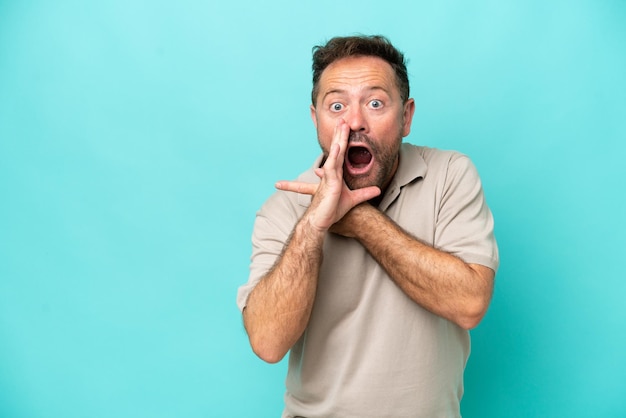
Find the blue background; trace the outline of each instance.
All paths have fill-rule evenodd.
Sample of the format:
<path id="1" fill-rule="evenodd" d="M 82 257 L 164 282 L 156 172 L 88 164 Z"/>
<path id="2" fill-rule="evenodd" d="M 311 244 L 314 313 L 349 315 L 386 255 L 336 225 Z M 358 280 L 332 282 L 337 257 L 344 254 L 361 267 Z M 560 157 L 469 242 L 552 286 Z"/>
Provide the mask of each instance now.
<path id="1" fill-rule="evenodd" d="M 626 293 L 624 191 L 626 140 L 626 2 L 622 0 L 556 1 L 273 1 L 157 1 L 55 2 L 0 0 L 0 417 L 276 417 L 281 412 L 285 364 L 265 365 L 250 351 L 235 303 L 236 288 L 247 279 L 253 214 L 271 192 L 275 180 L 292 178 L 308 167 L 319 151 L 309 113 L 311 47 L 335 35 L 383 33 L 406 53 L 417 110 L 409 142 L 462 151 L 472 157 L 481 174 L 489 203 L 495 215 L 502 260 L 492 306 L 482 324 L 473 332 L 473 351 L 466 373 L 465 417 L 626 417 Z"/>

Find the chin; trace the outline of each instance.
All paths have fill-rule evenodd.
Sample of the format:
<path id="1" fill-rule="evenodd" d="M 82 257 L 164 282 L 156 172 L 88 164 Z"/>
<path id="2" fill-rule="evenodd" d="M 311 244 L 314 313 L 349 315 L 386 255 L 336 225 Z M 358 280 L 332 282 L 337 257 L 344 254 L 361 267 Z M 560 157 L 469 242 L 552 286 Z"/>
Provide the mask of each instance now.
<path id="1" fill-rule="evenodd" d="M 370 176 L 362 176 L 360 177 L 344 177 L 344 180 L 349 189 L 354 190 L 358 189 L 372 186 L 376 186 L 382 189 L 381 184 L 383 183 L 377 179 Z"/>

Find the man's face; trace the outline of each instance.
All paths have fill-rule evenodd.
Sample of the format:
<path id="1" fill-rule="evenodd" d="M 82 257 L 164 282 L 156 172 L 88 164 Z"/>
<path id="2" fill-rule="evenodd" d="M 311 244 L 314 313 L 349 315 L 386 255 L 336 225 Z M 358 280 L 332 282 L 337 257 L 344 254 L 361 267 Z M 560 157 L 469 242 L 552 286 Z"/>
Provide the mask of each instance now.
<path id="1" fill-rule="evenodd" d="M 374 185 L 384 191 L 397 170 L 399 148 L 403 138 L 409 134 L 411 122 L 414 111 L 414 102 L 411 98 L 403 104 L 392 67 L 385 61 L 377 57 L 366 56 L 344 58 L 334 62 L 323 71 L 319 81 L 319 90 L 315 106 L 311 106 L 311 115 L 317 130 L 318 140 L 325 155 L 328 155 L 335 128 L 339 120 L 343 118 L 350 128 L 350 137 L 344 161 L 343 172 L 344 179 L 349 188 L 356 189 Z"/>

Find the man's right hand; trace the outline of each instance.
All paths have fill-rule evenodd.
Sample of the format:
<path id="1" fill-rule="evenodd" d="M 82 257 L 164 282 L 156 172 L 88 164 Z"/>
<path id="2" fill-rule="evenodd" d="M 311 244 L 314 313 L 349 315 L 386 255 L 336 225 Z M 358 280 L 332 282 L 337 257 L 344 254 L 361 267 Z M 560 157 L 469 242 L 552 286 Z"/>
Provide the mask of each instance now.
<path id="1" fill-rule="evenodd" d="M 350 129 L 344 120 L 340 119 L 335 129 L 333 138 L 327 158 L 322 168 L 316 170 L 316 174 L 321 177 L 321 182 L 317 184 L 291 181 L 281 181 L 276 183 L 276 187 L 281 190 L 313 195 L 312 201 L 306 214 L 309 224 L 318 231 L 325 232 L 334 224 L 340 220 L 354 207 L 379 195 L 381 191 L 378 187 L 372 186 L 354 190 L 350 190 L 343 179 L 343 167 Z"/>

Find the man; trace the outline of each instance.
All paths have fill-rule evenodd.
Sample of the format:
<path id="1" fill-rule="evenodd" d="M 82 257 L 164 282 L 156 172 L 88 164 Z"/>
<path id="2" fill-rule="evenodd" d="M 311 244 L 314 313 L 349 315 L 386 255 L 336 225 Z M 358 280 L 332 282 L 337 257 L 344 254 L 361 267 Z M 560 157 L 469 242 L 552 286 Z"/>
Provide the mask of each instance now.
<path id="1" fill-rule="evenodd" d="M 460 417 L 460 401 L 463 391 L 463 372 L 469 353 L 469 330 L 479 324 L 489 305 L 499 256 L 493 233 L 493 219 L 486 204 L 477 172 L 467 157 L 455 152 L 446 152 L 401 142 L 409 134 L 415 107 L 414 99 L 409 98 L 409 85 L 404 57 L 382 36 L 333 38 L 325 45 L 314 48 L 311 115 L 323 153 L 298 180 L 277 182 L 278 190 L 258 211 L 253 234 L 253 250 L 249 282 L 239 289 L 238 301 L 252 348 L 259 357 L 270 363 L 278 362 L 290 351 L 284 417 Z"/>

